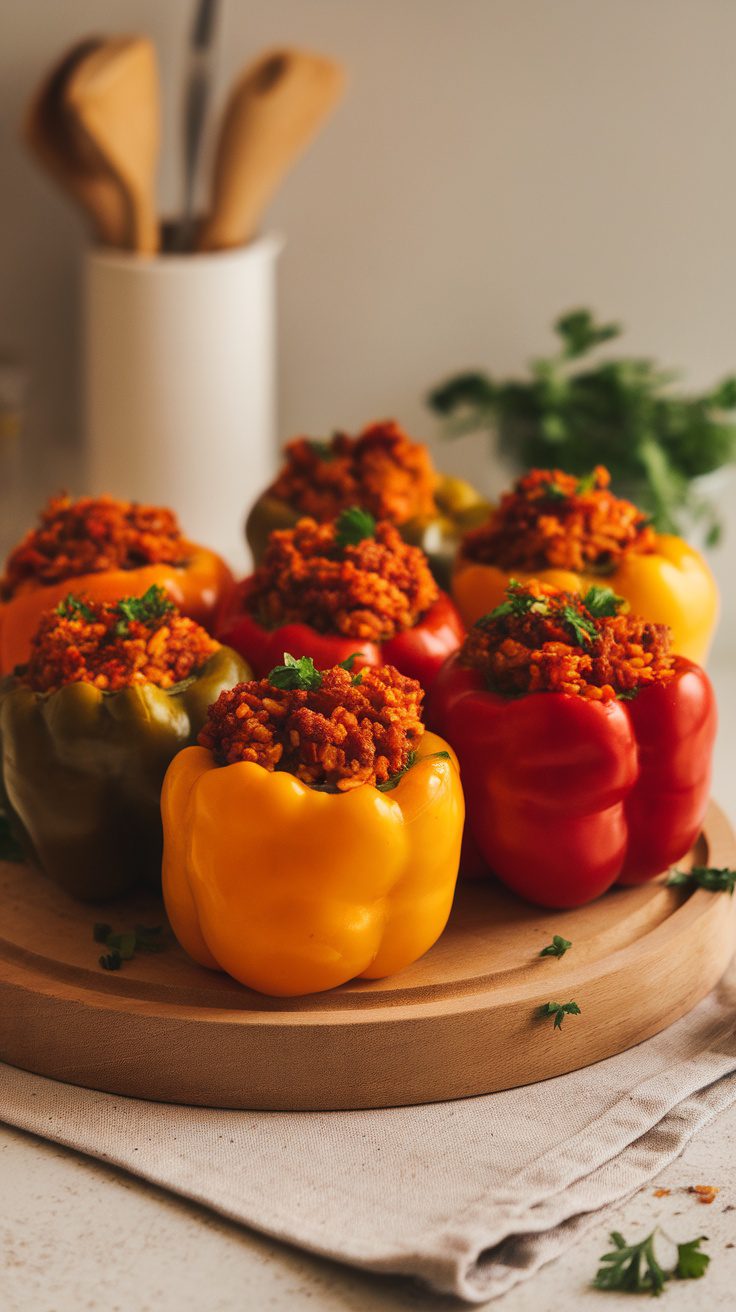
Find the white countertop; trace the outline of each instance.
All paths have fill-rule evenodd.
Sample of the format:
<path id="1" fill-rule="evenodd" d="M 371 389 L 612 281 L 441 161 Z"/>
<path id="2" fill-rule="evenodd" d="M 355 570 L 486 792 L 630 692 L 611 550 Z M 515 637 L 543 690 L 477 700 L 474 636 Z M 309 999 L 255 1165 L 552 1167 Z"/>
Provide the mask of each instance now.
<path id="1" fill-rule="evenodd" d="M 366 1275 L 306 1255 L 256 1235 L 114 1169 L 21 1132 L 0 1126 L 0 1312 L 247 1312 L 269 1308 L 273 1312 L 357 1312 L 458 1309 L 457 1300 L 435 1298 L 406 1281 Z M 665 1291 L 665 1307 L 691 1309 L 696 1299 L 711 1312 L 736 1306 L 736 1105 L 704 1129 L 680 1158 L 606 1221 L 594 1226 L 575 1248 L 491 1305 L 501 1312 L 556 1312 L 560 1308 L 620 1312 L 633 1306 L 631 1296 L 594 1293 L 589 1285 L 612 1228 L 637 1239 L 659 1224 L 678 1241 L 706 1234 L 712 1263 L 701 1284 L 670 1284 Z M 733 817 L 736 810 L 736 661 L 720 661 L 713 673 L 719 697 L 721 727 L 715 761 L 714 796 Z M 721 1189 L 713 1205 L 704 1206 L 685 1190 L 693 1184 L 715 1185 Z M 670 1188 L 669 1196 L 654 1198 L 654 1187 Z"/>

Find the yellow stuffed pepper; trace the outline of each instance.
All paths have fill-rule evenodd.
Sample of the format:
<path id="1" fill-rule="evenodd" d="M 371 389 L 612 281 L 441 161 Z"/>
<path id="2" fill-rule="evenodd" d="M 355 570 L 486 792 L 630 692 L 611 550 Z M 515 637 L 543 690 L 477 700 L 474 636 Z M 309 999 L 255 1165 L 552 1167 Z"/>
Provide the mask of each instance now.
<path id="1" fill-rule="evenodd" d="M 420 716 L 423 693 L 420 685 L 389 666 L 351 672 L 352 661 L 318 672 L 310 658 L 286 658 L 267 678 L 236 685 L 212 706 L 198 746 L 182 750 L 168 769 L 162 795 L 164 838 L 163 886 L 168 918 L 181 945 L 200 965 L 223 970 L 247 986 L 267 994 L 285 997 L 330 989 L 355 977 L 376 978 L 396 973 L 426 952 L 442 933 L 452 906 L 465 811 L 456 758 L 444 740 L 424 731 Z"/>
<path id="2" fill-rule="evenodd" d="M 599 465 L 589 477 L 580 479 L 558 470 L 533 470 L 516 482 L 512 491 L 504 495 L 486 523 L 466 534 L 454 569 L 452 593 L 464 621 L 469 627 L 503 602 L 511 578 L 523 583 L 533 577 L 564 591 L 584 593 L 603 581 L 628 602 L 632 612 L 671 627 L 673 651 L 703 665 L 717 624 L 719 604 L 716 582 L 703 556 L 677 536 L 656 533 L 635 505 L 611 494 L 609 472 Z"/>

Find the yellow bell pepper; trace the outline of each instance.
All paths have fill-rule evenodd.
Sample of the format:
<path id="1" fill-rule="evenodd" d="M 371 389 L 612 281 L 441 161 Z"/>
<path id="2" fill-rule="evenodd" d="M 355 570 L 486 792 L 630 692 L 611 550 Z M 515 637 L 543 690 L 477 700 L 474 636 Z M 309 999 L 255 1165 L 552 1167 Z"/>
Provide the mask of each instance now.
<path id="1" fill-rule="evenodd" d="M 396 973 L 425 953 L 441 935 L 451 908 L 458 869 L 465 805 L 456 758 L 443 740 L 425 732 L 414 764 L 388 792 L 366 783 L 341 794 L 312 789 L 287 772 L 271 772 L 249 761 L 219 767 L 209 750 L 195 746 L 181 751 L 168 768 L 162 795 L 164 838 L 163 884 L 166 907 L 173 930 L 187 953 L 203 966 L 222 969 L 248 987 L 276 996 L 292 996 L 330 989 L 355 977 L 378 978 Z"/>
<path id="2" fill-rule="evenodd" d="M 716 582 L 704 558 L 693 548 L 677 536 L 661 534 L 656 537 L 656 550 L 650 553 L 625 552 L 617 569 L 604 577 L 554 568 L 541 569 L 532 574 L 516 569 L 507 570 L 458 557 L 453 575 L 452 594 L 465 624 L 469 627 L 503 601 L 511 576 L 525 583 L 531 576 L 569 592 L 586 592 L 591 586 L 605 583 L 628 602 L 633 613 L 652 621 L 669 625 L 672 631 L 674 651 L 701 665 L 705 663 L 718 618 L 719 602 Z"/>

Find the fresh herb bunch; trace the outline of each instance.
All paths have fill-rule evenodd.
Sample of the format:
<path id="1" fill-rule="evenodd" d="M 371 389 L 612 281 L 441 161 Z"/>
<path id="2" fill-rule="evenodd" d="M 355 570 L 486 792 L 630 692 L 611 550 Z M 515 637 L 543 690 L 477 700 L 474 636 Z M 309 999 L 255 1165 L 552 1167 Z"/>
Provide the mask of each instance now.
<path id="1" fill-rule="evenodd" d="M 676 869 L 672 870 L 667 880 L 667 885 L 685 887 L 692 889 L 701 888 L 713 892 L 726 892 L 733 896 L 736 886 L 736 870 L 726 868 L 702 867 L 698 866 L 686 871 Z"/>
<path id="2" fill-rule="evenodd" d="M 729 376 L 701 395 L 684 396 L 671 389 L 679 374 L 663 370 L 647 359 L 624 357 L 589 366 L 586 357 L 599 346 L 618 337 L 622 330 L 617 323 L 597 324 L 590 310 L 578 309 L 559 317 L 554 326 L 562 345 L 556 355 L 531 362 L 529 380 L 498 382 L 482 371 L 459 374 L 433 390 L 428 399 L 432 410 L 450 420 L 449 435 L 484 429 L 498 434 L 500 448 L 522 467 L 560 468 L 581 475 L 597 464 L 606 465 L 620 494 L 630 493 L 650 514 L 656 529 L 669 532 L 680 530 L 683 512 L 704 523 L 707 543 L 716 543 L 722 529 L 711 503 L 695 494 L 691 480 L 736 460 L 736 376 Z"/>

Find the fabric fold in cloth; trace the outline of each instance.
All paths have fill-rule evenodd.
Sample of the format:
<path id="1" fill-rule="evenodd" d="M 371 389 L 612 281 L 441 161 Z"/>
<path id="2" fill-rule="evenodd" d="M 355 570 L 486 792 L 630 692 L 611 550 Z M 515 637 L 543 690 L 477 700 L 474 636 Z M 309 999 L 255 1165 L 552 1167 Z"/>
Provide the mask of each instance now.
<path id="1" fill-rule="evenodd" d="M 690 1014 L 658 1036 L 625 1053 L 573 1074 L 507 1092 L 450 1103 L 375 1111 L 320 1113 L 233 1112 L 144 1102 L 67 1086 L 0 1064 L 0 1118 L 13 1125 L 114 1164 L 263 1233 L 334 1260 L 375 1271 L 415 1277 L 437 1291 L 479 1303 L 501 1294 L 572 1244 L 584 1228 L 602 1219 L 599 1212 L 642 1187 L 679 1153 L 694 1133 L 736 1099 L 736 963 L 717 989 Z M 549 1041 L 565 1042 L 564 1026 Z M 569 1017 L 564 1025 L 584 1023 L 583 1018 Z"/>

